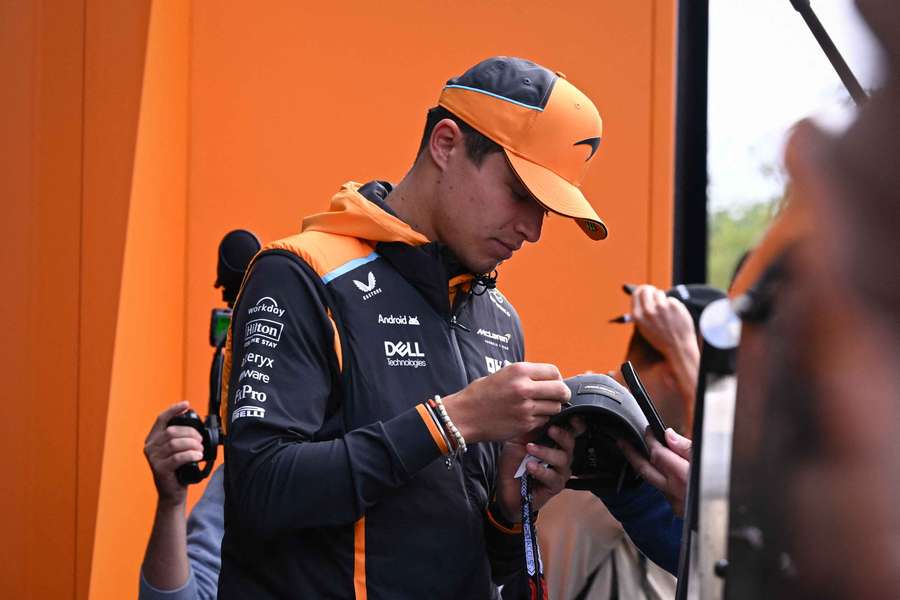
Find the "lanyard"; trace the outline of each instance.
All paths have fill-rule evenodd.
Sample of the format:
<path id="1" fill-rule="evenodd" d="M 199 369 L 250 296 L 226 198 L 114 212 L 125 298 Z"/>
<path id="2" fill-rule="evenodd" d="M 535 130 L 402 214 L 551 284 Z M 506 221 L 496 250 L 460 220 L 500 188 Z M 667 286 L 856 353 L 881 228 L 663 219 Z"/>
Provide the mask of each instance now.
<path id="1" fill-rule="evenodd" d="M 530 600 L 547 600 L 546 591 L 543 581 L 543 569 L 537 537 L 537 533 L 534 527 L 534 517 L 532 509 L 532 498 L 531 481 L 529 476 L 526 472 L 521 479 L 522 517 L 523 538 L 524 542 L 526 571 L 529 577 Z"/>

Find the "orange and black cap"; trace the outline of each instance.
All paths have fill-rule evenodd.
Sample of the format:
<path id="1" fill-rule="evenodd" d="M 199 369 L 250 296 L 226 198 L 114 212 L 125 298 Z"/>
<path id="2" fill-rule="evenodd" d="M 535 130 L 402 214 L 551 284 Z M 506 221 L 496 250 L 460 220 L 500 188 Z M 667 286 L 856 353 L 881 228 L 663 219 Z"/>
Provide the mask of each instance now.
<path id="1" fill-rule="evenodd" d="M 607 238 L 608 230 L 580 189 L 590 163 L 597 151 L 602 137 L 602 120 L 592 101 L 562 76 L 530 61 L 512 57 L 498 56 L 482 61 L 461 75 L 448 81 L 442 92 L 438 104 L 502 147 L 513 170 L 532 195 L 548 210 L 574 219 L 590 238 L 597 240 Z"/>

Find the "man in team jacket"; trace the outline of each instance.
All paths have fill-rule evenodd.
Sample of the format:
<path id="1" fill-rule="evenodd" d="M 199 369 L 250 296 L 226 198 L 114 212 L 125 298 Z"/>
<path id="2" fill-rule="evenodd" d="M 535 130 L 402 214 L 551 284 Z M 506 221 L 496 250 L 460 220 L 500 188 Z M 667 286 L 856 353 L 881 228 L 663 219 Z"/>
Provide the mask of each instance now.
<path id="1" fill-rule="evenodd" d="M 526 242 L 537 242 L 548 210 L 572 218 L 593 239 L 605 239 L 607 229 L 578 188 L 601 140 L 601 119 L 593 103 L 562 76 L 526 60 L 495 56 L 447 83 L 428 118 L 416 162 L 400 183 L 345 184 L 332 200 L 330 211 L 306 218 L 300 234 L 268 244 L 253 262 L 235 308 L 227 365 L 226 528 L 222 552 L 220 598 L 488 599 L 497 597 L 497 586 L 522 573 L 524 554 L 520 521 L 520 487 L 513 475 L 527 451 L 550 466 L 529 463 L 538 509 L 568 480 L 574 434 L 551 427 L 557 449 L 524 443 L 524 439 L 557 411 L 570 395 L 555 365 L 526 363 L 519 316 L 489 275 Z"/>

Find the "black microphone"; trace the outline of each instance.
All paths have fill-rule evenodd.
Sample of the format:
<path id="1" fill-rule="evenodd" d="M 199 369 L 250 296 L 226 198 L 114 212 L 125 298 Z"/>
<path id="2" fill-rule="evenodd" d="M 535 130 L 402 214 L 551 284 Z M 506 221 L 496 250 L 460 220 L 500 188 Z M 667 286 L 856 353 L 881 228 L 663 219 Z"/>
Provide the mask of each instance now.
<path id="1" fill-rule="evenodd" d="M 233 308 L 245 271 L 250 261 L 260 249 L 261 245 L 258 239 L 252 232 L 241 229 L 237 229 L 225 235 L 219 245 L 218 253 L 217 276 L 215 287 L 222 288 L 222 297 L 229 307 Z"/>

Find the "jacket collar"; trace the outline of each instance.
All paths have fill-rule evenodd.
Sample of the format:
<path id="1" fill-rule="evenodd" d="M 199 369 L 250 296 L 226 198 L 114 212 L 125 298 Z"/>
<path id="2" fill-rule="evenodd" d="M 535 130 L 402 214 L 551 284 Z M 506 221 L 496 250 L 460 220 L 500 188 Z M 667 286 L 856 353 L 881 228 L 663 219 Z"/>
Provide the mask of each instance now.
<path id="1" fill-rule="evenodd" d="M 352 182 L 343 185 L 341 189 L 332 199 L 330 211 L 310 216 L 303 220 L 303 231 L 318 231 L 360 238 L 373 242 L 376 251 L 419 291 L 440 314 L 449 315 L 451 304 L 458 291 L 469 291 L 474 277 L 460 262 L 447 246 L 439 242 L 431 242 L 400 219 L 385 201 L 394 186 L 384 181 L 373 181 L 362 185 Z"/>

